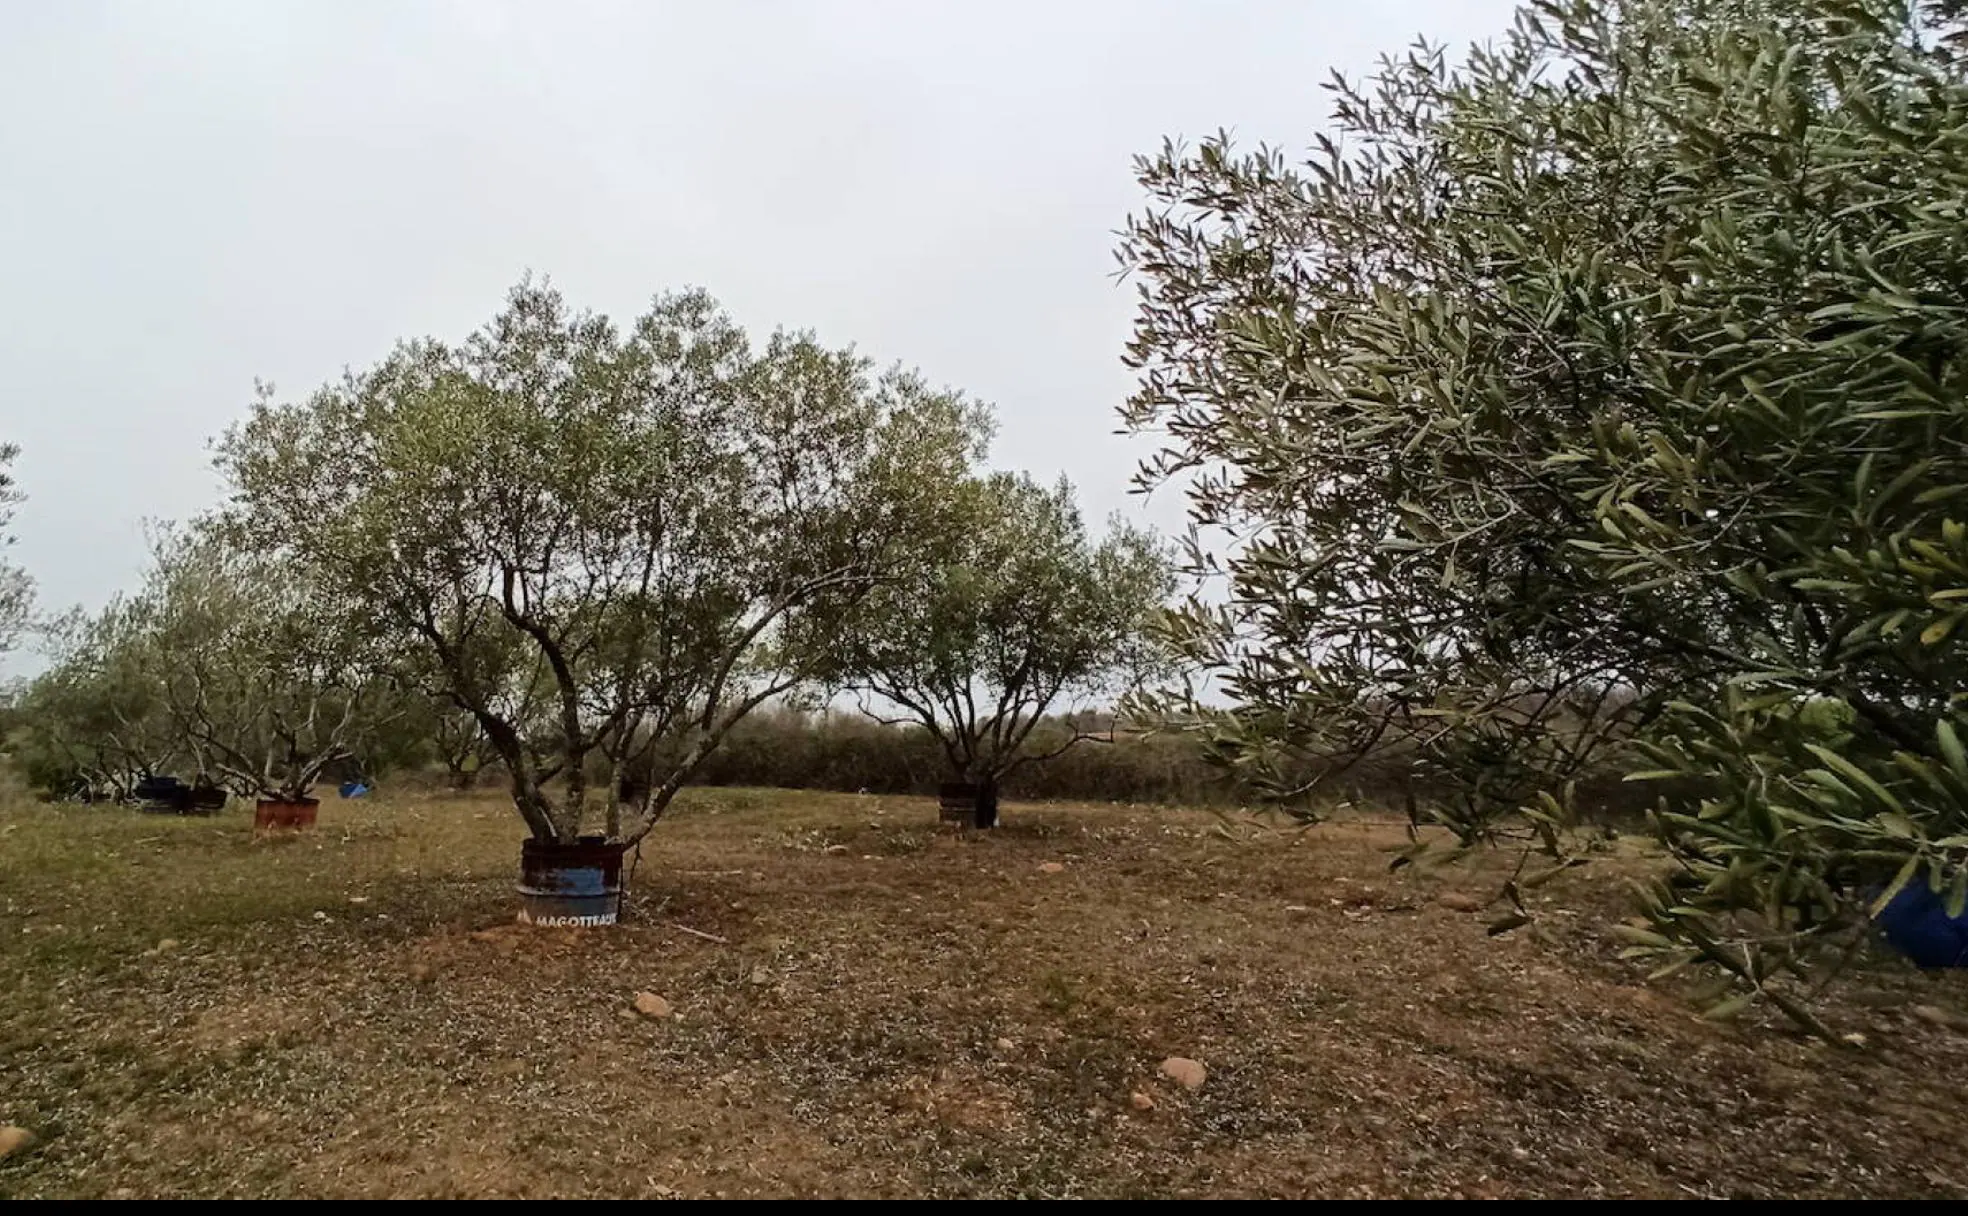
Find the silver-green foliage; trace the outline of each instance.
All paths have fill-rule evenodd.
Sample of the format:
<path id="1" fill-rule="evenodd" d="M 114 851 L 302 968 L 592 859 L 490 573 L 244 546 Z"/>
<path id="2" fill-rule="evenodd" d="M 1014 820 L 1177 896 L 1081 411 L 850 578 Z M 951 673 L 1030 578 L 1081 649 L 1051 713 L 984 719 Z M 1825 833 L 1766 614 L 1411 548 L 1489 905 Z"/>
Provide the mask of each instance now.
<path id="1" fill-rule="evenodd" d="M 336 598 L 295 561 L 242 548 L 224 528 L 203 521 L 160 537 L 151 573 L 136 607 L 139 629 L 126 641 L 138 675 L 117 705 L 119 713 L 160 703 L 173 750 L 196 770 L 246 795 L 286 801 L 306 797 L 329 765 L 359 757 L 400 712 L 401 698 L 385 672 L 382 640 L 353 604 Z"/>
<path id="2" fill-rule="evenodd" d="M 212 780 L 245 795 L 282 799 L 305 797 L 329 765 L 363 755 L 399 715 L 404 700 L 384 674 L 386 652 L 360 616 L 327 596 L 294 564 L 241 549 L 226 531 L 208 520 L 160 533 L 143 587 L 134 595 L 117 597 L 96 614 L 74 609 L 48 627 L 50 666 L 26 686 L 20 703 L 17 757 L 32 779 L 51 795 L 126 800 L 140 777 L 169 773 Z"/>
<path id="3" fill-rule="evenodd" d="M 142 776 L 168 772 L 189 757 L 166 706 L 148 602 L 141 597 L 118 596 L 96 614 L 75 609 L 47 625 L 45 643 L 49 666 L 23 687 L 17 706 L 18 731 L 7 742 L 16 763 L 30 782 L 51 796 L 113 801 L 126 800 Z"/>
<path id="4" fill-rule="evenodd" d="M 1075 726 L 1035 747 L 1034 731 L 1048 715 L 1067 716 L 1125 692 L 1158 661 L 1147 627 L 1174 590 L 1173 568 L 1161 542 L 1151 534 L 1114 520 L 1105 538 L 1091 538 L 1068 482 L 1047 489 L 1023 475 L 999 473 L 951 482 L 926 509 L 924 539 L 873 589 L 849 628 L 839 634 L 834 678 L 861 694 L 871 715 L 919 724 L 937 741 L 953 778 L 993 782 L 1021 764 L 1048 758 L 1089 737 Z"/>
<path id="5" fill-rule="evenodd" d="M 1676 869 L 1646 900 L 1635 946 L 1670 966 L 1698 959 L 1788 1003 L 1779 977 L 1858 928 L 1879 889 L 1918 879 L 1961 903 L 1968 892 L 1968 525 L 1968 83 L 1909 6 L 1884 0 L 1539 0 L 1500 43 L 1454 70 L 1427 47 L 1387 63 L 1365 89 L 1336 84 L 1335 130 L 1305 165 L 1216 141 L 1142 162 L 1155 209 L 1132 223 L 1122 258 L 1143 280 L 1131 425 L 1168 436 L 1148 478 L 1188 477 L 1201 534 L 1191 556 L 1229 568 L 1227 604 L 1193 604 L 1176 622 L 1184 649 L 1215 672 L 1239 707 L 1214 717 L 1221 754 L 1290 794 L 1341 757 L 1373 749 L 1402 758 L 1465 843 L 1516 831 L 1562 852 L 1569 780 L 1605 761 L 1681 778 L 1657 819 Z"/>
<path id="6" fill-rule="evenodd" d="M 34 583 L 25 571 L 13 563 L 0 558 L 0 655 L 13 649 L 29 626 L 33 607 Z M 7 530 L 12 521 L 13 509 L 23 499 L 9 468 L 19 452 L 17 445 L 0 443 L 0 551 L 12 544 L 14 539 Z"/>

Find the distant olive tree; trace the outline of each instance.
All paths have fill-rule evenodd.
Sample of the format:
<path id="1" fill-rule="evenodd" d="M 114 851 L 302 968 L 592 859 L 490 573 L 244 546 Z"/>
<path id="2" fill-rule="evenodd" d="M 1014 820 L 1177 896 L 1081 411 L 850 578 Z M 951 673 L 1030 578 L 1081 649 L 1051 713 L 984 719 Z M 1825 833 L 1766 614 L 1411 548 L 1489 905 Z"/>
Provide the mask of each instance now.
<path id="1" fill-rule="evenodd" d="M 368 741 L 398 714 L 395 688 L 378 670 L 375 636 L 350 606 L 325 594 L 298 564 L 243 550 L 218 528 L 198 525 L 163 536 L 144 592 L 145 638 L 159 697 L 181 745 L 200 773 L 213 775 L 241 794 L 288 802 L 305 798 L 331 765 L 358 756 Z"/>
<path id="2" fill-rule="evenodd" d="M 1334 129 L 1306 164 L 1216 140 L 1141 163 L 1153 208 L 1131 224 L 1122 252 L 1143 292 L 1131 357 L 1143 375 L 1127 421 L 1166 441 L 1146 480 L 1186 479 L 1197 523 L 1191 566 L 1228 571 L 1225 595 L 1179 614 L 1174 637 L 1236 703 L 1207 718 L 1220 755 L 1287 797 L 1374 748 L 1405 757 L 1439 794 L 1418 809 L 1468 843 L 1521 834 L 1566 862 L 1571 780 L 1604 761 L 1679 779 L 1656 819 L 1675 866 L 1627 932 L 1666 968 L 1700 962 L 1734 977 L 1742 1002 L 1765 994 L 1807 1019 L 1786 976 L 1864 930 L 1869 908 L 1910 880 L 1968 902 L 1968 391 L 1968 82 L 1908 4 L 1882 0 L 1539 0 L 1502 41 L 1455 71 L 1427 47 L 1385 64 L 1365 88 L 1335 84 Z"/>
<path id="3" fill-rule="evenodd" d="M 1110 702 L 1153 669 L 1157 655 L 1147 628 L 1174 590 L 1175 571 L 1159 539 L 1116 521 L 1104 539 L 1090 538 L 1069 484 L 1042 487 L 1026 476 L 998 473 L 950 485 L 936 506 L 934 533 L 869 594 L 852 627 L 839 634 L 835 663 L 839 684 L 860 694 L 871 717 L 920 725 L 937 741 L 953 780 L 992 784 L 1023 764 L 1047 759 L 1094 735 L 1078 726 L 1072 713 Z M 1037 733 L 1049 717 L 1066 728 L 1058 737 Z"/>
<path id="4" fill-rule="evenodd" d="M 499 762 L 499 749 L 477 716 L 450 694 L 445 668 L 411 638 L 391 667 L 415 695 L 409 697 L 399 731 L 407 759 L 415 763 L 437 763 L 443 767 L 448 787 L 460 791 L 476 788 L 483 771 Z M 474 652 L 472 668 L 492 699 L 504 707 L 522 737 L 536 737 L 553 728 L 546 715 L 553 676 L 536 648 L 520 645 L 516 634 L 487 632 Z"/>
<path id="5" fill-rule="evenodd" d="M 29 626 L 32 618 L 34 595 L 34 581 L 18 566 L 0 558 L 0 656 L 14 649 Z M 9 530 L 14 509 L 23 498 L 11 473 L 11 464 L 20 454 L 17 445 L 0 443 L 0 551 L 15 542 Z"/>
<path id="6" fill-rule="evenodd" d="M 163 676 L 148 603 L 140 597 L 117 596 L 97 614 L 74 610 L 50 623 L 46 630 L 47 667 L 25 685 L 16 705 L 17 729 L 8 741 L 15 762 L 31 784 L 50 796 L 113 801 L 128 800 L 142 777 L 165 772 L 187 756 L 163 699 Z"/>
<path id="7" fill-rule="evenodd" d="M 438 698 L 424 698 L 420 709 L 427 711 L 428 732 L 426 736 L 433 755 L 444 766 L 448 788 L 461 791 L 475 788 L 484 769 L 498 760 L 498 754 L 484 728 L 470 711 Z"/>
<path id="8" fill-rule="evenodd" d="M 265 401 L 221 443 L 220 465 L 232 482 L 231 516 L 264 551 L 294 553 L 375 624 L 417 649 L 444 696 L 475 719 L 499 756 L 516 809 L 536 839 L 574 842 L 591 823 L 625 843 L 643 838 L 694 771 L 748 712 L 810 679 L 819 641 L 907 545 L 920 500 L 968 469 L 988 426 L 980 408 L 898 371 L 875 377 L 865 359 L 783 332 L 759 347 L 701 291 L 663 296 L 626 325 L 572 310 L 552 288 L 525 283 L 493 322 L 460 344 L 420 340 L 296 403 Z M 544 672 L 543 713 L 535 714 L 509 660 L 514 649 Z"/>

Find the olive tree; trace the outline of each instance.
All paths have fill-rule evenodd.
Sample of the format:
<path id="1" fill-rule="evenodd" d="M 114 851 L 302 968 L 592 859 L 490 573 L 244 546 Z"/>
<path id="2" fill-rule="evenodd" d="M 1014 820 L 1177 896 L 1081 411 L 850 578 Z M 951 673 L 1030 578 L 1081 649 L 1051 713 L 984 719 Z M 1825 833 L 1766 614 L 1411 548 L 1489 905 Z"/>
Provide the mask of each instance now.
<path id="1" fill-rule="evenodd" d="M 937 506 L 933 534 L 870 593 L 852 627 L 841 633 L 835 658 L 838 682 L 861 695 L 865 711 L 881 720 L 917 724 L 937 740 L 952 780 L 991 785 L 1022 764 L 1050 758 L 1093 736 L 1071 717 L 1097 699 L 1110 701 L 1152 669 L 1156 654 L 1147 627 L 1174 589 L 1174 568 L 1156 537 L 1116 521 L 1105 538 L 1090 538 L 1068 482 L 1047 489 L 1023 475 L 996 473 L 951 486 Z M 1056 738 L 1038 730 L 1050 716 L 1064 728 Z"/>
<path id="2" fill-rule="evenodd" d="M 186 755 L 164 703 L 162 675 L 146 600 L 119 595 L 95 615 L 77 609 L 50 623 L 46 631 L 49 666 L 25 686 L 18 705 L 19 730 L 9 741 L 16 761 L 32 784 L 51 795 L 77 797 L 87 801 L 127 801 L 141 778 L 165 770 Z"/>
<path id="3" fill-rule="evenodd" d="M 446 672 L 423 648 L 412 644 L 401 648 L 391 668 L 414 694 L 407 699 L 400 731 L 407 754 L 419 764 L 433 760 L 444 767 L 448 788 L 459 791 L 475 789 L 484 771 L 499 761 L 499 751 L 477 716 L 450 697 Z M 512 633 L 488 637 L 497 649 L 481 648 L 473 667 L 495 700 L 508 707 L 521 737 L 534 737 L 552 725 L 543 718 L 551 676 L 536 647 L 521 648 Z"/>
<path id="4" fill-rule="evenodd" d="M 29 626 L 32 613 L 34 585 L 30 577 L 18 566 L 0 558 L 0 656 L 13 649 Z M 22 498 L 9 468 L 20 452 L 15 444 L 0 443 L 0 551 L 11 545 L 14 539 L 8 529 L 12 521 L 13 511 Z"/>
<path id="5" fill-rule="evenodd" d="M 433 755 L 444 767 L 449 788 L 461 791 L 475 788 L 484 769 L 497 761 L 498 755 L 489 736 L 473 714 L 444 698 L 427 697 L 420 700 L 415 721 L 423 726 L 423 737 Z"/>
<path id="6" fill-rule="evenodd" d="M 419 340 L 295 403 L 266 398 L 220 444 L 220 464 L 232 483 L 231 515 L 264 550 L 296 553 L 367 617 L 417 650 L 448 699 L 484 729 L 508 777 L 514 806 L 536 840 L 574 842 L 596 819 L 616 841 L 640 841 L 698 766 L 749 711 L 805 682 L 836 621 L 907 544 L 918 505 L 940 482 L 957 480 L 976 456 L 987 426 L 981 409 L 902 371 L 873 376 L 867 360 L 799 334 L 778 333 L 759 347 L 701 291 L 663 296 L 625 326 L 572 308 L 550 287 L 528 281 L 514 290 L 500 316 L 461 343 Z M 514 648 L 544 672 L 544 711 L 537 725 L 508 657 Z"/>
<path id="7" fill-rule="evenodd" d="M 1874 900 L 1917 878 L 1961 906 L 1968 895 L 1968 648 L 1968 223 L 1968 82 L 1908 5 L 1886 0 L 1538 0 L 1504 39 L 1455 70 L 1426 46 L 1388 62 L 1366 86 L 1335 84 L 1334 130 L 1303 165 L 1217 140 L 1144 160 L 1140 174 L 1156 205 L 1130 225 L 1122 255 L 1142 282 L 1130 425 L 1165 438 L 1146 480 L 1186 479 L 1198 525 L 1190 565 L 1227 574 L 1225 595 L 1179 614 L 1176 640 L 1236 701 L 1209 719 L 1221 754 L 1293 796 L 1352 756 L 1393 751 L 1431 782 L 1423 813 L 1453 828 L 1464 844 L 1517 833 L 1562 856 L 1571 780 L 1603 762 L 1677 778 L 1656 819 L 1676 866 L 1628 933 L 1668 968 L 1699 961 L 1806 1017 L 1784 975 L 1860 931 Z"/>
<path id="8" fill-rule="evenodd" d="M 357 756 L 367 739 L 389 724 L 395 712 L 395 690 L 379 671 L 376 638 L 356 612 L 324 592 L 297 563 L 243 550 L 220 528 L 203 524 L 162 537 L 143 596 L 157 691 L 185 753 L 194 759 L 201 774 L 214 774 L 240 794 L 289 803 L 305 798 L 330 765 Z"/>

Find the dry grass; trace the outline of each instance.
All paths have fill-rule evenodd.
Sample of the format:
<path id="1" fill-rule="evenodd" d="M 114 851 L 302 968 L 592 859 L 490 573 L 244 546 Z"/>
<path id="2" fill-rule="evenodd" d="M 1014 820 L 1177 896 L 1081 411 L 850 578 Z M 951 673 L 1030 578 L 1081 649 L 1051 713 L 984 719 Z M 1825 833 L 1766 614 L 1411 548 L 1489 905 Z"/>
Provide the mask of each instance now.
<path id="1" fill-rule="evenodd" d="M 1393 879 L 1384 871 L 1391 828 L 1341 823 L 1307 835 L 1193 813 L 1008 805 L 1002 830 L 968 838 L 939 833 L 925 801 L 719 790 L 699 795 L 650 840 L 631 902 L 634 923 L 612 931 L 524 930 L 511 924 L 518 824 L 494 799 L 329 802 L 311 838 L 256 844 L 237 814 L 206 822 L 16 804 L 0 814 L 0 1120 L 31 1127 L 41 1145 L 0 1163 L 0 1196 L 1173 1196 L 1968 1195 L 1968 1130 L 1959 1114 L 1968 1036 L 1912 1016 L 1912 1004 L 1960 1006 L 1964 983 L 1877 963 L 1830 1012 L 1868 1047 L 1830 1051 L 1769 1025 L 1702 1023 L 1673 994 L 1641 988 L 1596 932 L 1622 858 L 1578 871 L 1537 934 L 1487 940 L 1482 917 L 1438 902 L 1441 891 L 1488 892 L 1494 871 Z M 1205 1061 L 1208 1083 L 1188 1093 L 1155 1074 L 1170 1054 Z M 653 1022 L 628 1011 L 638 990 L 664 994 L 678 1014 Z"/>

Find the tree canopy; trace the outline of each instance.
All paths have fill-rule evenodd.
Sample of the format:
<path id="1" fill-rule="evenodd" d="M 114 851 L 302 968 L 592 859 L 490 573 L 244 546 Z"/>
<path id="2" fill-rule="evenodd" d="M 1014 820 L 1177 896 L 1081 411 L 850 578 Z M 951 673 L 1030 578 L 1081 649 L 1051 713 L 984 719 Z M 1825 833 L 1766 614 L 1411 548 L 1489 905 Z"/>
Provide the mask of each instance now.
<path id="1" fill-rule="evenodd" d="M 0 557 L 0 656 L 14 648 L 29 625 L 32 613 L 34 586 L 32 579 L 18 566 Z M 10 470 L 19 453 L 17 445 L 0 443 L 0 552 L 12 545 L 14 539 L 9 530 L 15 506 L 23 499 Z"/>
<path id="2" fill-rule="evenodd" d="M 91 800 L 128 800 L 142 776 L 163 772 L 186 755 L 183 740 L 175 729 L 166 706 L 148 602 L 139 597 L 118 596 L 96 614 L 73 610 L 50 624 L 47 631 L 49 667 L 24 687 L 18 703 L 18 729 L 7 743 L 28 782 L 51 793 Z"/>
<path id="3" fill-rule="evenodd" d="M 838 682 L 862 694 L 872 715 L 912 722 L 929 731 L 944 752 L 952 777 L 992 782 L 1017 765 L 1056 753 L 1083 737 L 1075 728 L 1035 751 L 1034 733 L 1047 716 L 1085 707 L 1089 698 L 1112 698 L 1150 671 L 1155 657 L 1147 627 L 1173 590 L 1174 574 L 1162 544 L 1154 536 L 1116 521 L 1101 541 L 1090 537 L 1068 483 L 1045 488 L 1025 476 L 999 473 L 951 484 L 936 507 L 934 532 L 869 593 L 852 626 L 840 635 L 835 671 Z"/>
<path id="4" fill-rule="evenodd" d="M 1670 966 L 1699 960 L 1783 1001 L 1782 975 L 1862 929 L 1876 898 L 1917 877 L 1961 906 L 1968 893 L 1968 677 L 1968 224 L 1968 82 L 1909 6 L 1887 0 L 1541 0 L 1458 70 L 1427 46 L 1390 61 L 1364 86 L 1335 83 L 1335 129 L 1304 164 L 1216 139 L 1192 151 L 1172 146 L 1140 165 L 1154 208 L 1131 223 L 1122 254 L 1142 285 L 1129 424 L 1166 440 L 1144 477 L 1187 481 L 1197 524 L 1191 567 L 1227 572 L 1227 595 L 1181 613 L 1176 639 L 1238 702 L 1210 718 L 1220 753 L 1290 798 L 1367 750 L 1395 751 L 1434 792 L 1421 809 L 1467 842 L 1520 833 L 1561 854 L 1572 779 L 1601 760 L 1681 779 L 1656 819 L 1676 866 L 1630 933 Z"/>
<path id="5" fill-rule="evenodd" d="M 462 343 L 408 342 L 380 363 L 291 404 L 267 397 L 220 444 L 234 521 L 263 551 L 293 553 L 409 651 L 439 692 L 480 724 L 508 774 L 515 807 L 537 838 L 573 841 L 598 811 L 609 835 L 632 842 L 647 833 L 697 766 L 748 711 L 803 684 L 838 620 L 908 545 L 925 495 L 962 477 L 989 432 L 983 409 L 901 370 L 875 375 L 866 359 L 801 334 L 777 333 L 759 347 L 701 291 L 662 296 L 626 326 L 571 308 L 553 288 L 531 281 L 516 288 L 498 318 Z M 513 664 L 544 672 L 543 709 L 536 715 Z"/>
<path id="6" fill-rule="evenodd" d="M 377 636 L 351 605 L 334 599 L 294 562 L 241 549 L 222 530 L 207 523 L 163 536 L 142 606 L 149 632 L 132 640 L 132 648 L 145 656 L 181 755 L 190 759 L 199 774 L 216 777 L 242 794 L 287 801 L 305 798 L 330 765 L 354 758 L 398 713 L 396 690 L 383 671 Z"/>

